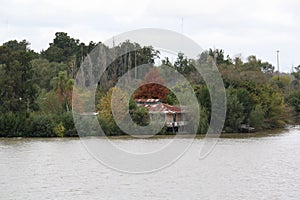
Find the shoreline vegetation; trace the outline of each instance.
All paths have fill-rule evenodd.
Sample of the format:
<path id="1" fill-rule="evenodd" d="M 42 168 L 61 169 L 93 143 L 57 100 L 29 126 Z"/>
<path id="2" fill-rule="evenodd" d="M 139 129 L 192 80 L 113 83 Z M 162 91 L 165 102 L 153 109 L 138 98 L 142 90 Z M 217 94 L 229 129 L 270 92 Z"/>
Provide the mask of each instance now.
<path id="1" fill-rule="evenodd" d="M 95 138 L 100 139 L 104 139 L 108 138 L 114 140 L 124 139 L 129 140 L 133 139 L 134 140 L 138 139 L 143 140 L 154 139 L 152 140 L 159 139 L 172 139 L 176 136 L 179 139 L 183 139 L 192 137 L 196 139 L 204 139 L 206 136 L 206 134 L 197 134 L 193 136 L 189 134 L 179 134 L 181 133 L 174 134 L 170 133 L 172 134 L 166 134 L 148 135 L 144 135 L 143 134 L 144 138 L 138 137 L 141 135 L 123 135 L 125 134 L 106 136 L 86 136 L 81 138 L 83 139 L 91 139 Z M 246 133 L 239 133 L 241 132 L 233 133 L 223 133 L 219 136 L 218 134 L 210 134 L 209 138 L 215 138 L 212 136 L 216 135 L 216 138 L 224 138 L 233 139 L 231 138 L 244 139 L 244 138 L 269 137 L 279 135 L 285 133 L 285 131 L 295 128 L 297 126 L 286 126 L 288 127 L 272 129 L 264 130 L 260 130 L 256 132 Z M 76 136 L 62 137 L 21 137 L 23 136 L 17 137 L 0 137 L 0 139 L 6 138 L 19 139 L 34 138 L 38 139 L 51 138 L 67 138 L 80 139 L 79 135 L 74 135 Z"/>
<path id="2" fill-rule="evenodd" d="M 115 123 L 111 109 L 111 100 L 113 91 L 117 91 L 118 95 L 127 95 L 115 86 L 119 78 L 123 76 L 127 71 L 143 64 L 155 66 L 147 72 L 145 79 L 155 80 L 158 84 L 152 84 L 142 85 L 145 80 L 140 80 L 141 86 L 136 90 L 129 103 L 129 111 L 132 119 L 137 125 L 146 126 L 149 122 L 149 116 L 147 108 L 140 106 L 135 102 L 135 98 L 154 99 L 159 99 L 166 105 L 178 106 L 178 101 L 173 91 L 183 91 L 186 87 L 185 83 L 175 85 L 169 89 L 162 86 L 164 83 L 172 81 L 172 77 L 161 70 L 162 65 L 169 67 L 183 75 L 191 86 L 198 101 L 200 113 L 198 135 L 205 134 L 208 128 L 211 115 L 211 104 L 209 91 L 201 75 L 194 67 L 200 63 L 205 67 L 208 63 L 215 62 L 222 77 L 226 91 L 227 103 L 227 112 L 222 137 L 230 133 L 238 133 L 241 125 L 248 125 L 257 131 L 278 129 L 283 128 L 290 124 L 299 124 L 300 104 L 300 65 L 295 68 L 293 73 L 282 73 L 276 72 L 274 66 L 251 55 L 245 60 L 240 57 L 231 58 L 225 55 L 224 51 L 219 49 L 210 49 L 199 54 L 197 59 L 187 58 L 183 53 L 179 53 L 175 61 L 171 62 L 168 57 L 163 58 L 159 51 L 150 46 L 141 47 L 139 44 L 126 41 L 110 48 L 101 43 L 90 42 L 85 44 L 63 32 L 58 32 L 48 48 L 38 53 L 30 49 L 30 43 L 25 40 L 20 41 L 14 40 L 3 43 L 0 48 L 0 137 L 74 137 L 78 136 L 74 123 L 72 113 L 72 95 L 75 76 L 85 56 L 89 53 L 98 45 L 103 45 L 106 55 L 112 55 L 117 51 L 121 52 L 127 49 L 138 49 L 134 52 L 128 53 L 113 61 L 99 80 L 95 96 L 97 119 L 107 136 L 120 136 L 125 135 Z M 89 124 L 86 136 L 98 136 L 94 124 Z M 84 102 L 77 102 L 76 108 L 86 109 Z M 174 134 L 163 129 L 158 135 L 170 135 Z M 82 97 L 89 96 L 83 92 Z M 159 58 L 161 63 L 157 64 Z M 83 116 L 82 121 L 86 120 Z"/>

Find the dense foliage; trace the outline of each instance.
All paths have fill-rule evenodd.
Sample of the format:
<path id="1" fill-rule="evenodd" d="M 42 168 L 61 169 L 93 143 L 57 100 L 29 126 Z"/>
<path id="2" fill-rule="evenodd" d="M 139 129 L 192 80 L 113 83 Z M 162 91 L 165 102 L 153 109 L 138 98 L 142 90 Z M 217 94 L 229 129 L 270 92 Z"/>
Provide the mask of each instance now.
<path id="1" fill-rule="evenodd" d="M 3 43 L 0 49 L 0 137 L 30 137 L 77 136 L 72 116 L 72 94 L 75 76 L 84 58 L 97 44 L 105 46 L 100 43 L 91 42 L 85 44 L 63 32 L 58 32 L 48 48 L 39 53 L 35 52 L 29 48 L 30 43 L 26 40 L 18 41 L 14 40 Z M 209 62 L 213 60 L 217 65 L 222 77 L 226 88 L 227 106 L 227 114 L 224 128 L 224 132 L 238 132 L 241 124 L 247 124 L 257 129 L 257 130 L 282 127 L 289 123 L 297 123 L 300 112 L 300 64 L 292 74 L 278 74 L 270 63 L 261 61 L 254 56 L 249 56 L 245 63 L 240 57 L 232 58 L 225 55 L 223 50 L 210 50 L 201 53 L 198 59 L 194 60 L 187 58 L 183 53 L 179 53 L 176 61 L 172 64 L 167 57 L 161 63 L 179 72 L 187 79 L 193 88 L 200 105 L 200 120 L 199 133 L 205 133 L 209 125 L 211 110 L 210 94 L 202 77 L 196 71 L 194 66 L 199 62 Z M 114 121 L 111 110 L 111 92 L 118 89 L 114 87 L 120 77 L 130 70 L 129 76 L 135 77 L 139 71 L 135 67 L 146 63 L 154 66 L 155 59 L 159 58 L 160 52 L 155 50 L 151 47 L 142 47 L 138 44 L 127 41 L 111 48 L 105 47 L 106 54 L 112 57 L 118 52 L 123 52 L 128 49 L 132 50 L 113 61 L 99 81 L 99 86 L 97 90 L 95 106 L 101 126 L 109 135 L 123 134 Z M 175 105 L 179 102 L 172 91 L 182 90 L 184 86 L 179 84 L 169 89 L 162 86 L 165 82 L 170 81 L 173 77 L 167 76 L 158 66 L 146 74 L 145 80 L 140 80 L 140 87 L 132 97 L 137 98 L 158 98 L 169 104 Z M 146 108 L 138 107 L 131 97 L 129 108 L 132 119 L 139 125 L 146 126 L 150 120 Z M 145 84 L 151 81 L 156 83 Z M 83 102 L 75 102 L 81 105 Z M 123 91 L 118 91 L 121 95 Z"/>

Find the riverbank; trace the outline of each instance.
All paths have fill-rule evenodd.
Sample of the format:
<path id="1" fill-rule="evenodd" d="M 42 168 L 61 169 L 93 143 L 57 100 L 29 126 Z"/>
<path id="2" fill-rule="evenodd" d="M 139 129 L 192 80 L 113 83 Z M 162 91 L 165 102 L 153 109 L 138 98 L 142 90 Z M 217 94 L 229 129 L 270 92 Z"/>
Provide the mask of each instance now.
<path id="1" fill-rule="evenodd" d="M 93 135 L 81 136 L 84 138 L 90 138 L 95 137 L 99 138 L 120 139 L 172 139 L 176 137 L 177 138 L 187 138 L 194 137 L 198 139 L 200 139 L 204 138 L 209 135 L 203 134 L 196 134 L 196 137 L 195 135 L 183 134 L 177 133 L 179 134 L 158 134 L 153 136 L 151 135 L 126 135 L 118 134 L 120 135 L 99 136 Z M 282 134 L 288 130 L 291 129 L 295 128 L 299 128 L 299 125 L 289 125 L 284 128 L 280 128 L 263 130 L 251 133 L 222 133 L 221 135 L 217 134 L 210 134 L 209 137 L 228 138 L 243 138 L 258 137 L 262 137 L 276 135 Z M 9 137 L 0 137 L 1 138 L 16 138 L 14 139 L 23 138 L 61 138 L 63 137 L 53 136 L 46 137 L 34 136 L 27 136 L 23 137 L 21 136 L 15 137 L 11 137 L 7 136 Z M 71 136 L 64 136 L 64 138 L 79 138 L 78 134 Z"/>

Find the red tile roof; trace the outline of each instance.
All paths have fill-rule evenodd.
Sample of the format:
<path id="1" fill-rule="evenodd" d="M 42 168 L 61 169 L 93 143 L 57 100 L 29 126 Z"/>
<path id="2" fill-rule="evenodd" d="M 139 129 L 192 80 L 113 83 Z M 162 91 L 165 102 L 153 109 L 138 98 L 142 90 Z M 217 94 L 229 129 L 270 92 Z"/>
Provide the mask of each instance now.
<path id="1" fill-rule="evenodd" d="M 161 103 L 159 99 L 136 99 L 135 101 L 141 106 L 142 106 L 148 109 L 149 111 L 149 113 L 183 113 L 184 111 L 183 107 L 173 106 L 163 103 Z"/>
<path id="2" fill-rule="evenodd" d="M 135 99 L 135 102 L 140 103 L 146 104 L 147 103 L 158 103 L 162 101 L 159 99 Z"/>

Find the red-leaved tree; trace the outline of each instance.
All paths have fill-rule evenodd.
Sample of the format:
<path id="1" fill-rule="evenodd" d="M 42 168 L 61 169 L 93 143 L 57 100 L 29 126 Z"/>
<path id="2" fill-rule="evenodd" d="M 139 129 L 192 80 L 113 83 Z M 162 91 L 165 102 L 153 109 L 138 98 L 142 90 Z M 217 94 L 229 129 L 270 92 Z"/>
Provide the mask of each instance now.
<path id="1" fill-rule="evenodd" d="M 165 100 L 169 92 L 169 89 L 164 86 L 164 81 L 162 77 L 160 75 L 158 68 L 154 67 L 145 75 L 144 80 L 143 80 L 139 83 L 139 87 L 133 96 L 136 99 L 159 99 L 163 101 Z"/>

